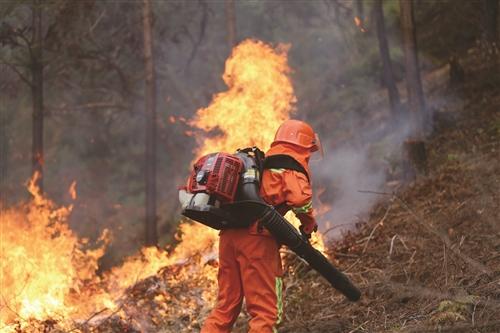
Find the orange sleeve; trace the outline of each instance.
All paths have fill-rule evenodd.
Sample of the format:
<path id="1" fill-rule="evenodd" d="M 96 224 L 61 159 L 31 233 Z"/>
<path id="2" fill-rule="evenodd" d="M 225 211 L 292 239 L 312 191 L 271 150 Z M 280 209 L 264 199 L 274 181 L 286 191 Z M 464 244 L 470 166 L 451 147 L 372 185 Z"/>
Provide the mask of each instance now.
<path id="1" fill-rule="evenodd" d="M 286 170 L 283 174 L 283 178 L 284 192 L 286 203 L 294 212 L 299 219 L 305 232 L 309 234 L 315 229 L 316 225 L 312 203 L 312 188 L 306 176 L 302 173 L 292 170 Z"/>

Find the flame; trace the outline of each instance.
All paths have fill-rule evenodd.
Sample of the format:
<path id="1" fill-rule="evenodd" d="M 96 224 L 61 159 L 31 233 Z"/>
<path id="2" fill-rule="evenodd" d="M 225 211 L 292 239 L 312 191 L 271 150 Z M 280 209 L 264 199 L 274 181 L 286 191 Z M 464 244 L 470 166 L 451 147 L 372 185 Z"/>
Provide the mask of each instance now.
<path id="1" fill-rule="evenodd" d="M 188 223 L 184 223 L 179 226 L 179 240 L 180 242 L 170 254 L 162 250 L 155 247 L 143 248 L 140 254 L 128 258 L 122 266 L 111 270 L 107 277 L 113 284 L 113 290 L 123 291 L 126 288 L 145 278 L 155 274 L 162 268 L 166 266 L 173 265 L 185 262 L 187 259 L 199 254 L 204 254 L 208 255 L 216 250 L 217 231 L 197 224 Z M 215 282 L 215 273 L 213 279 Z"/>
<path id="2" fill-rule="evenodd" d="M 233 152 L 238 148 L 256 146 L 266 150 L 272 141 L 276 130 L 283 121 L 289 118 L 296 100 L 289 75 L 291 71 L 287 63 L 287 53 L 289 46 L 279 44 L 276 49 L 258 40 L 246 40 L 234 48 L 230 58 L 226 61 L 223 79 L 229 90 L 215 95 L 211 104 L 206 108 L 198 110 L 196 117 L 189 124 L 213 135 L 208 137 L 204 135 L 198 136 L 199 147 L 196 152 L 198 156 L 217 151 Z"/>
<path id="3" fill-rule="evenodd" d="M 89 239 L 79 239 L 66 224 L 73 207 L 58 207 L 41 193 L 36 186 L 40 174 L 36 172 L 26 186 L 32 197 L 29 201 L 10 208 L 1 207 L 0 278 L 0 333 L 6 333 L 23 331 L 41 331 L 33 321 L 54 320 L 61 329 L 74 330 L 75 318 L 91 318 L 97 313 L 113 311 L 117 316 L 124 317 L 129 315 L 122 310 L 123 300 L 128 290 L 138 282 L 156 274 L 164 267 L 179 266 L 178 271 L 167 277 L 169 286 L 174 288 L 178 284 L 193 280 L 192 275 L 203 276 L 208 292 L 201 294 L 205 303 L 210 305 L 214 300 L 217 269 L 211 265 L 205 265 L 216 253 L 216 231 L 206 228 L 202 228 L 197 224 L 185 223 L 181 224 L 178 237 L 179 245 L 170 252 L 154 247 L 144 248 L 136 255 L 126 259 L 123 264 L 100 276 L 96 274 L 98 267 L 98 260 L 102 257 L 111 238 L 106 229 L 97 241 L 98 246 L 93 249 L 89 248 Z M 197 260 L 192 260 L 197 256 L 201 257 Z"/>
<path id="4" fill-rule="evenodd" d="M 7 208 L 0 205 L 1 216 L 0 269 L 0 333 L 34 330 L 32 320 L 55 321 L 61 330 L 76 331 L 74 322 L 90 323 L 104 319 L 97 314 L 104 313 L 122 318 L 134 316 L 140 331 L 156 331 L 150 328 L 142 328 L 139 322 L 159 320 L 154 318 L 135 301 L 127 303 L 127 297 L 140 283 L 152 277 L 161 276 L 164 282 L 155 288 L 183 289 L 181 298 L 177 299 L 168 292 L 153 294 L 148 301 L 155 301 L 155 309 L 162 318 L 177 318 L 192 313 L 206 313 L 215 300 L 217 273 L 217 231 L 197 223 L 185 222 L 180 224 L 177 236 L 178 245 L 168 251 L 154 247 L 143 248 L 138 254 L 125 259 L 123 264 L 101 275 L 97 275 L 98 263 L 112 237 L 105 230 L 92 249 L 88 239 L 80 239 L 69 228 L 66 222 L 74 206 L 59 207 L 42 194 L 35 185 L 41 174 L 35 173 L 26 186 L 32 197 L 29 201 Z M 227 62 L 223 78 L 228 87 L 227 91 L 216 94 L 208 107 L 200 109 L 192 120 L 173 116 L 168 120 L 172 123 L 178 121 L 193 127 L 188 133 L 198 140 L 197 156 L 216 151 L 233 151 L 237 148 L 256 145 L 264 150 L 269 146 L 278 127 L 294 110 L 295 97 L 290 77 L 291 70 L 287 63 L 287 45 L 274 47 L 256 40 L 247 40 L 236 46 Z M 325 250 L 321 237 L 317 232 L 312 241 L 321 250 Z M 71 198 L 76 199 L 76 181 L 68 188 Z M 295 226 L 299 223 L 294 214 L 286 216 Z M 189 297 L 194 291 L 201 288 L 202 292 Z M 129 303 L 137 306 L 138 310 L 131 309 Z"/>
<path id="5" fill-rule="evenodd" d="M 0 275 L 1 296 L 0 303 L 0 330 L 7 331 L 4 326 L 18 318 L 33 318 L 39 320 L 49 318 L 65 318 L 71 315 L 83 312 L 95 306 L 90 302 L 80 305 L 68 301 L 74 294 L 78 294 L 91 282 L 98 282 L 95 272 L 98 266 L 97 261 L 104 253 L 107 242 L 107 232 L 103 233 L 101 246 L 93 250 L 85 249 L 85 240 L 79 240 L 65 222 L 73 207 L 56 207 L 53 202 L 44 197 L 35 185 L 41 175 L 36 171 L 27 186 L 29 191 L 33 197 L 31 201 L 15 207 L 1 210 Z"/>
<path id="6" fill-rule="evenodd" d="M 76 181 L 73 181 L 71 184 L 69 189 L 68 192 L 70 196 L 73 200 L 76 200 L 77 196 L 76 187 L 77 184 Z"/>

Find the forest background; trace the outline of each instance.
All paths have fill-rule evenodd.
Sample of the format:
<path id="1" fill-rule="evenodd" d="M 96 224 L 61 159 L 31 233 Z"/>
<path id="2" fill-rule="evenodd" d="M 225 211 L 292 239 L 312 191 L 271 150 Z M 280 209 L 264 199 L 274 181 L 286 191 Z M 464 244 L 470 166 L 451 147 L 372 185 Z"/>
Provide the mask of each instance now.
<path id="1" fill-rule="evenodd" d="M 0 193 L 2 204 L 11 205 L 28 196 L 23 185 L 33 172 L 32 154 L 35 71 L 41 68 L 42 76 L 43 153 L 44 191 L 59 204 L 73 202 L 68 189 L 75 180 L 78 197 L 70 220 L 71 228 L 81 236 L 96 240 L 106 227 L 113 232 L 113 241 L 103 261 L 103 267 L 114 264 L 144 244 L 145 166 L 144 162 L 146 131 L 143 3 L 138 1 L 1 1 L 0 6 Z M 177 189 L 187 175 L 199 134 L 180 119 L 191 119 L 197 110 L 208 105 L 213 94 L 226 89 L 221 77 L 225 62 L 234 44 L 247 38 L 255 38 L 274 45 L 281 43 L 290 44 L 289 58 L 297 101 L 295 116 L 311 123 L 330 148 L 346 142 L 351 146 L 373 139 L 372 130 L 375 123 L 397 118 L 404 124 L 408 122 L 405 106 L 399 110 L 403 116 L 392 113 L 387 96 L 376 26 L 376 1 L 155 1 L 151 2 L 153 21 L 152 40 L 156 79 L 156 152 L 157 222 L 160 245 L 171 244 L 179 219 Z M 465 53 L 479 41 L 498 37 L 498 1 L 413 1 L 421 70 L 430 71 L 450 64 L 457 55 Z M 405 72 L 399 5 L 399 1 L 383 1 L 385 27 L 395 80 L 403 96 Z M 353 164 L 361 164 L 377 170 L 375 184 L 398 177 L 390 173 L 398 168 L 391 151 L 379 148 L 387 143 L 381 136 L 379 146 L 372 147 L 361 159 L 351 158 Z M 38 29 L 32 12 L 39 10 L 40 18 Z M 323 198 L 327 203 L 339 199 L 333 194 Z M 359 212 L 349 211 L 346 216 L 353 219 Z M 44 42 L 37 48 L 36 36 Z M 404 136 L 398 136 L 396 142 L 400 145 Z M 326 166 L 337 165 L 327 159 Z M 371 173 L 366 184 L 372 184 Z"/>

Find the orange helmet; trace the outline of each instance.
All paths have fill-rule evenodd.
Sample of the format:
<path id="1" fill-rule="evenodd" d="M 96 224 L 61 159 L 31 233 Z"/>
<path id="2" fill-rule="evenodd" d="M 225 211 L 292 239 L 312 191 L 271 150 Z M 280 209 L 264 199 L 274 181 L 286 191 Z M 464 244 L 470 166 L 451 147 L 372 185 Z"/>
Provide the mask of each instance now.
<path id="1" fill-rule="evenodd" d="M 302 121 L 301 120 L 287 120 L 279 127 L 277 131 L 273 143 L 270 145 L 273 146 L 278 143 L 288 143 L 304 148 L 308 149 L 312 152 L 319 151 L 321 147 L 318 135 L 314 131 L 310 125 Z"/>

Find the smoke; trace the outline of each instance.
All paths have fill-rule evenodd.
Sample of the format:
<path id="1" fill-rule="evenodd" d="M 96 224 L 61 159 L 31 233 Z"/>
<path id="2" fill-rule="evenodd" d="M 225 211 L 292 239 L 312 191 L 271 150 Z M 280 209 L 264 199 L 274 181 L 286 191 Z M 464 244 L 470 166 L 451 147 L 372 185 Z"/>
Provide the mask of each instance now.
<path id="1" fill-rule="evenodd" d="M 381 188 L 385 181 L 385 172 L 377 166 L 373 167 L 373 162 L 369 160 L 367 149 L 355 150 L 351 148 L 345 147 L 332 151 L 332 156 L 322 162 L 325 165 L 318 168 L 314 168 L 315 174 L 320 184 L 324 184 L 325 189 L 317 188 L 317 190 L 323 190 L 325 201 L 323 204 L 331 204 L 331 209 L 319 217 L 324 231 L 331 231 L 335 230 L 337 232 L 329 232 L 329 236 L 333 236 L 340 232 L 347 226 L 362 218 L 363 214 L 366 214 L 376 201 L 376 197 L 364 195 L 358 191 L 361 189 L 370 189 L 377 190 Z M 336 225 L 341 228 L 335 228 Z"/>
<path id="2" fill-rule="evenodd" d="M 330 238 L 336 238 L 342 235 L 345 231 L 353 229 L 357 223 L 365 220 L 375 204 L 383 197 L 361 191 L 393 191 L 391 186 L 398 183 L 388 184 L 398 170 L 398 161 L 402 155 L 402 144 L 409 135 L 410 131 L 409 121 L 392 119 L 387 115 L 384 120 L 366 130 L 356 129 L 353 133 L 360 133 L 338 145 L 331 145 L 325 148 L 325 157 L 320 161 L 312 162 L 313 177 L 316 196 L 317 219 L 321 230 Z M 385 109 L 381 108 L 378 112 L 385 113 Z"/>
<path id="3" fill-rule="evenodd" d="M 143 64 L 140 5 L 126 2 L 100 2 L 93 6 L 74 9 L 72 18 L 60 21 L 58 6 L 46 8 L 46 28 L 55 21 L 61 34 L 52 34 L 52 42 L 69 51 L 55 54 L 46 49 L 46 56 L 57 55 L 45 68 L 45 102 L 47 111 L 45 141 L 45 191 L 58 202 L 70 201 L 66 190 L 74 179 L 78 182 L 78 196 L 71 225 L 81 234 L 95 239 L 105 226 L 124 237 L 116 237 L 116 243 L 138 246 L 142 242 L 144 123 L 142 87 Z M 392 168 L 390 157 L 400 153 L 400 144 L 406 136 L 404 126 L 396 125 L 382 101 L 387 99 L 379 81 L 378 49 L 373 35 L 361 33 L 347 13 L 338 13 L 330 2 L 314 1 L 304 5 L 291 2 L 236 2 L 238 40 L 256 38 L 272 44 L 291 43 L 289 58 L 297 99 L 297 117 L 304 117 L 325 127 L 334 122 L 333 130 L 314 126 L 322 134 L 331 134 L 324 139 L 335 142 L 326 146 L 326 159 L 313 166 L 315 187 L 318 199 L 333 208 L 318 217 L 323 230 L 346 223 L 351 225 L 364 217 L 379 197 L 357 192 L 361 189 L 381 190 L 392 177 L 387 170 Z M 186 126 L 183 122 L 168 123 L 169 117 L 190 119 L 199 107 L 208 106 L 213 94 L 226 89 L 221 78 L 225 60 L 230 52 L 226 37 L 226 21 L 223 2 L 208 2 L 208 20 L 202 24 L 205 9 L 196 2 L 156 2 L 155 49 L 158 90 L 158 225 L 164 242 L 169 241 L 178 220 L 177 186 L 184 181 L 196 144 L 193 137 L 186 135 Z M 21 184 L 30 176 L 31 108 L 29 88 L 13 75 L 0 78 L 17 88 L 12 96 L 5 95 L 12 89 L 1 90 L 0 95 L 3 99 L 0 167 L 1 173 L 0 192 L 2 199 L 13 203 L 26 195 Z M 388 16 L 387 23 L 395 68 L 400 68 L 399 28 Z M 14 27 L 22 27 L 29 18 L 30 9 L 23 5 L 4 18 Z M 80 50 L 73 43 L 87 37 L 88 31 L 92 32 L 98 51 L 83 42 Z M 100 57 L 77 57 L 70 51 L 74 48 L 84 54 L 98 52 Z M 188 66 L 188 56 L 197 50 Z M 348 8 L 353 4 L 347 2 L 341 7 Z"/>
<path id="4" fill-rule="evenodd" d="M 312 162 L 313 184 L 315 191 L 315 206 L 318 214 L 317 219 L 321 230 L 328 238 L 337 238 L 347 231 L 355 228 L 357 223 L 366 221 L 374 206 L 382 200 L 386 200 L 387 196 L 363 192 L 366 191 L 391 193 L 401 188 L 404 169 L 404 158 L 403 143 L 410 138 L 412 121 L 404 105 L 401 113 L 397 117 L 391 114 L 385 96 L 386 90 L 381 87 L 364 98 L 364 106 L 357 112 L 349 112 L 344 121 L 332 126 L 323 123 L 316 124 L 321 136 L 322 132 L 327 135 L 320 138 L 327 143 L 324 160 Z M 463 101 L 454 91 L 448 89 L 449 68 L 446 64 L 423 76 L 422 81 L 425 94 L 428 115 L 425 126 L 429 136 L 434 128 L 452 120 L 454 116 L 450 110 L 459 109 Z M 398 88 L 404 100 L 406 95 L 403 82 Z M 433 124 L 434 119 L 440 119 L 439 123 Z M 344 132 L 348 128 L 349 136 Z"/>

